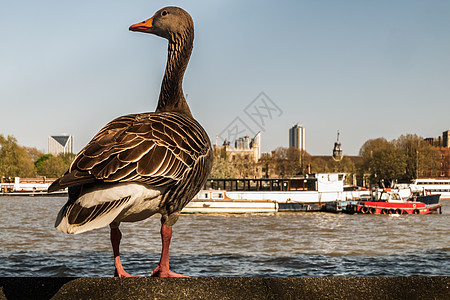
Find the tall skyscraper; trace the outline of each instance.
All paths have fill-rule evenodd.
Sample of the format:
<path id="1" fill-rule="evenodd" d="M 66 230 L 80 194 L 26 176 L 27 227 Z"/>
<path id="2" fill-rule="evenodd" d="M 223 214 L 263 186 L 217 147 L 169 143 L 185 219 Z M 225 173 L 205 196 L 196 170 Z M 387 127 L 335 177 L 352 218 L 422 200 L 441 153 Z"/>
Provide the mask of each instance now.
<path id="1" fill-rule="evenodd" d="M 446 131 L 444 131 L 442 136 L 443 142 L 443 147 L 446 148 L 450 148 L 450 140 L 449 142 L 450 131 L 448 130 Z"/>
<path id="2" fill-rule="evenodd" d="M 55 156 L 61 153 L 73 153 L 73 136 L 67 135 L 62 135 L 60 136 L 49 136 L 48 141 L 48 150 L 49 154 L 55 155 Z"/>
<path id="3" fill-rule="evenodd" d="M 299 149 L 300 150 L 306 151 L 306 129 L 299 124 L 295 124 L 292 128 L 289 129 L 289 147 L 294 147 Z"/>

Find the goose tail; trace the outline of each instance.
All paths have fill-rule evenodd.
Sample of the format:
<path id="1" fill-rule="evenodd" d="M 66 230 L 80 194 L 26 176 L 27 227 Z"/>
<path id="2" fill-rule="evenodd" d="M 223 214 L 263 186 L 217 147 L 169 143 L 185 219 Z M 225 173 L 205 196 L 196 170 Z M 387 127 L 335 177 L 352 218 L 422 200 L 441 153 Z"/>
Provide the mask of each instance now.
<path id="1" fill-rule="evenodd" d="M 74 202 L 67 202 L 59 212 L 56 219 L 55 225 L 56 229 L 64 233 L 71 234 L 76 234 L 107 226 L 113 222 L 125 208 L 128 204 L 131 197 L 127 196 L 116 200 L 103 202 L 95 205 L 86 204 L 87 201 L 83 201 L 82 197 Z"/>

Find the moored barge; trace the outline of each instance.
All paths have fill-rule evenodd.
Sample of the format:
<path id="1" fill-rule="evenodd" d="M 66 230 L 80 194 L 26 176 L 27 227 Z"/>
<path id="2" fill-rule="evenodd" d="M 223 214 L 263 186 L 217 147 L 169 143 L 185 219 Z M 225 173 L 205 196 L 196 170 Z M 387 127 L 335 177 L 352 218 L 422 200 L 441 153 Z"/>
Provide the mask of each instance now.
<path id="1" fill-rule="evenodd" d="M 421 202 L 415 202 L 393 203 L 389 202 L 367 201 L 359 201 L 354 208 L 356 213 L 371 214 L 427 214 L 435 212 L 442 213 L 442 204 L 427 205 Z"/>
<path id="2" fill-rule="evenodd" d="M 403 200 L 397 193 L 388 192 L 381 195 L 387 196 L 379 199 L 375 199 L 358 201 L 357 203 L 347 208 L 349 213 L 374 214 L 395 214 L 399 215 L 410 214 L 427 214 L 437 212 L 441 214 L 442 212 L 442 204 L 439 204 L 439 194 L 408 198 Z"/>
<path id="3" fill-rule="evenodd" d="M 278 205 L 275 201 L 267 200 L 233 199 L 227 196 L 227 192 L 222 190 L 201 190 L 194 198 L 191 202 L 190 201 L 184 209 L 183 207 L 182 213 L 212 213 L 210 214 L 225 213 L 237 214 L 246 213 L 276 213 L 278 210 Z"/>

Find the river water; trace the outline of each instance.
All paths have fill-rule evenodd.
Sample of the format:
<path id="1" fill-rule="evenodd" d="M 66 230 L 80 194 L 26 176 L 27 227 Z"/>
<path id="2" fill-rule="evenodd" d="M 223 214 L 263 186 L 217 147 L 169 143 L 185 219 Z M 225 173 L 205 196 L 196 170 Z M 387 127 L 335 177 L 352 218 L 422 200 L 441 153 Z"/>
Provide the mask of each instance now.
<path id="1" fill-rule="evenodd" d="M 443 200 L 443 214 L 394 216 L 388 215 L 353 215 L 322 213 L 296 213 L 225 215 L 182 215 L 175 226 L 171 247 L 171 270 L 191 276 L 260 276 L 264 277 L 317 276 L 375 276 L 450 275 L 450 200 Z M 54 221 L 57 213 L 65 202 L 65 198 L 49 197 L 0 197 L 0 276 L 112 276 L 114 269 L 108 227 L 77 235 L 67 235 L 54 230 Z M 160 243 L 159 228 L 160 224 L 158 215 L 137 223 L 122 223 L 121 228 L 123 235 L 121 247 L 121 258 L 126 271 L 134 275 L 148 276 L 159 260 Z"/>

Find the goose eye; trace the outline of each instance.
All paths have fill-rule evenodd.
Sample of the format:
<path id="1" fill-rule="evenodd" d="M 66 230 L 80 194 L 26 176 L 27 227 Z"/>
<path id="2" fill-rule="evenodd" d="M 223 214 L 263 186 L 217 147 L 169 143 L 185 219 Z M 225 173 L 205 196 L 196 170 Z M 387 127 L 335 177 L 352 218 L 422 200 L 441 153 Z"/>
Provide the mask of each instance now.
<path id="1" fill-rule="evenodd" d="M 165 16 L 169 13 L 165 10 L 161 12 L 162 17 L 163 16 Z"/>

